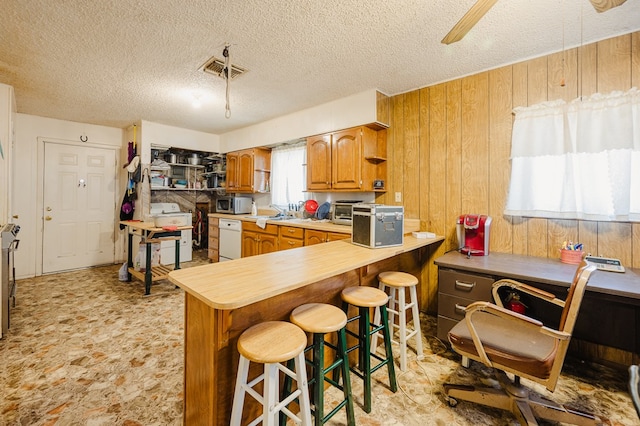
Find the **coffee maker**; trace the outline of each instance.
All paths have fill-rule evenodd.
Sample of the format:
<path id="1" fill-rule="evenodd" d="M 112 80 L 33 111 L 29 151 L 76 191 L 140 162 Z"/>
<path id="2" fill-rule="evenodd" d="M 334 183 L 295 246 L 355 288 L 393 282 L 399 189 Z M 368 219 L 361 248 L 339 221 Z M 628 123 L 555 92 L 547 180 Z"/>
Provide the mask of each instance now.
<path id="1" fill-rule="evenodd" d="M 468 256 L 485 256 L 489 254 L 489 235 L 492 218 L 486 215 L 468 214 L 458 216 L 456 227 L 458 242 L 458 250 L 462 253 Z"/>

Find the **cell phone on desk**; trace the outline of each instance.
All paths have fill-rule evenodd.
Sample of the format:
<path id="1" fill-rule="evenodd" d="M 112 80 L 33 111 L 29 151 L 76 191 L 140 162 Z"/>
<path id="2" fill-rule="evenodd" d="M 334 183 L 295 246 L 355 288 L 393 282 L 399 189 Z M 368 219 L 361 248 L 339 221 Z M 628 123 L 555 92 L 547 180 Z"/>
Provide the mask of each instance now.
<path id="1" fill-rule="evenodd" d="M 625 270 L 621 263 L 619 259 L 593 256 L 586 256 L 585 259 L 590 262 L 596 265 L 597 269 L 605 271 L 614 272 L 624 273 Z"/>

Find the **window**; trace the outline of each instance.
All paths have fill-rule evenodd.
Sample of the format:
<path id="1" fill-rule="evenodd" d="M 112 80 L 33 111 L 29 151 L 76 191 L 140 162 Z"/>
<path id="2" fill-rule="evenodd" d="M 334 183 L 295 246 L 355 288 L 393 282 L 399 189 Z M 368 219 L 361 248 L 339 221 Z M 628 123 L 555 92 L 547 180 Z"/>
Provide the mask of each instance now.
<path id="1" fill-rule="evenodd" d="M 515 118 L 512 137 L 511 178 L 505 214 L 519 216 L 597 220 L 640 221 L 640 91 L 634 88 L 626 92 L 616 92 L 606 95 L 596 94 L 587 99 L 577 99 L 568 103 L 560 100 L 514 110 Z"/>
<path id="2" fill-rule="evenodd" d="M 300 201 L 304 200 L 304 192 L 306 189 L 306 177 L 304 165 L 306 162 L 306 142 L 299 142 L 294 144 L 284 145 L 277 147 L 272 150 L 271 181 L 271 197 L 272 203 L 281 206 L 286 206 L 289 204 L 296 204 Z"/>

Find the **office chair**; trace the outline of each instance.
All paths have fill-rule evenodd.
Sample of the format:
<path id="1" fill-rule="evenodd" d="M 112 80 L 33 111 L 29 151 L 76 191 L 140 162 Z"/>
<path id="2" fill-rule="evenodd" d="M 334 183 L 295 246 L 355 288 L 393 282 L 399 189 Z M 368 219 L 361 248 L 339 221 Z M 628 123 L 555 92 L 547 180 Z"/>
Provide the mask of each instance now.
<path id="1" fill-rule="evenodd" d="M 636 365 L 629 366 L 629 389 L 631 396 L 633 402 L 637 413 L 640 419 L 640 366 Z"/>
<path id="2" fill-rule="evenodd" d="M 570 409 L 532 394 L 519 382 L 522 377 L 544 385 L 551 393 L 555 389 L 564 361 L 588 279 L 596 267 L 583 260 L 577 269 L 565 300 L 560 300 L 552 294 L 513 280 L 501 280 L 494 283 L 492 291 L 497 304 L 486 302 L 475 302 L 467 306 L 464 319 L 451 329 L 448 336 L 453 349 L 462 356 L 482 363 L 494 369 L 502 388 L 468 386 L 448 383 L 444 385 L 445 397 L 451 406 L 455 406 L 459 399 L 501 409 L 511 411 L 522 425 L 537 425 L 536 417 L 578 425 L 598 425 L 602 420 L 590 414 Z M 544 326 L 542 322 L 504 308 L 498 294 L 498 289 L 505 286 L 562 307 L 558 330 Z M 514 379 L 510 380 L 506 373 L 514 374 Z"/>

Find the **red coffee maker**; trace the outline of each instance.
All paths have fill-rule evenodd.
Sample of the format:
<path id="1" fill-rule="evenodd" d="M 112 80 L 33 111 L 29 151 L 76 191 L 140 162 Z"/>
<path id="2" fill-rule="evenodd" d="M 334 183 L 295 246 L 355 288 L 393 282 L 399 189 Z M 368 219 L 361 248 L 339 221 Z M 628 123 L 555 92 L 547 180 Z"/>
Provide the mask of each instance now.
<path id="1" fill-rule="evenodd" d="M 492 219 L 488 216 L 484 215 L 467 214 L 458 217 L 456 227 L 459 249 L 460 252 L 469 256 L 485 256 L 489 254 L 489 232 Z"/>

